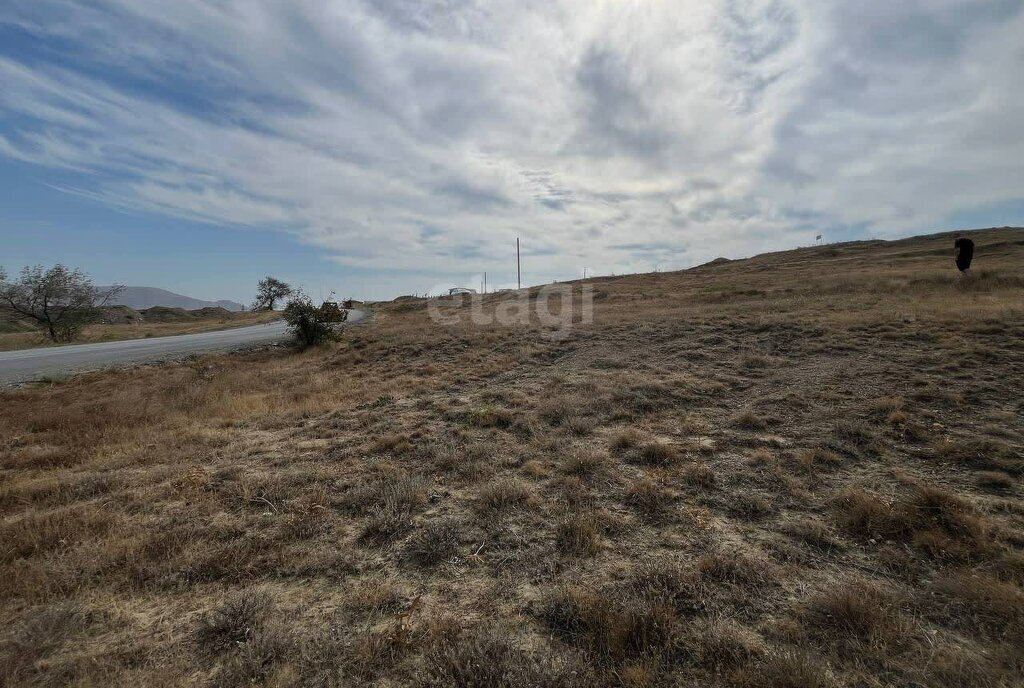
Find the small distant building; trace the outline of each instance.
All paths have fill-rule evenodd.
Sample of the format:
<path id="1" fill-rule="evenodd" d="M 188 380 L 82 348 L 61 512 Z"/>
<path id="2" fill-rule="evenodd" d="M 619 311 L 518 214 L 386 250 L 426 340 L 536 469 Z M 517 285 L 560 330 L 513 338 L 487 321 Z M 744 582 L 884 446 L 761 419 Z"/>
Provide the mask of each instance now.
<path id="1" fill-rule="evenodd" d="M 476 294 L 477 292 L 475 289 L 462 287 L 454 287 L 449 289 L 449 295 L 466 294 Z"/>

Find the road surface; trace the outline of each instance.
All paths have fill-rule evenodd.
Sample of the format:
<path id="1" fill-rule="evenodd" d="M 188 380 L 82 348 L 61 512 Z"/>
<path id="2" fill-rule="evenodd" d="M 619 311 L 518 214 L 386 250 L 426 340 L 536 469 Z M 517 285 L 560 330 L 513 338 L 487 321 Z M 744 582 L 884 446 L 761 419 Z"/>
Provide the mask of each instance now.
<path id="1" fill-rule="evenodd" d="M 123 365 L 162 361 L 197 354 L 236 349 L 251 346 L 286 341 L 289 336 L 284 322 L 279 320 L 270 323 L 192 334 L 98 343 L 0 352 L 0 386 L 37 380 L 45 376 L 55 376 Z M 354 323 L 364 319 L 364 311 L 350 310 L 348 322 Z"/>

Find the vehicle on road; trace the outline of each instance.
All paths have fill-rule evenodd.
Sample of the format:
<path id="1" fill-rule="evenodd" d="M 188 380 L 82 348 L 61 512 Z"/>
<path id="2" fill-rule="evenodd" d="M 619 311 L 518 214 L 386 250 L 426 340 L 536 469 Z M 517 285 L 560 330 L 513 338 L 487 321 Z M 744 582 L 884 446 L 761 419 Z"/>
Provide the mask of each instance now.
<path id="1" fill-rule="evenodd" d="M 328 301 L 324 301 L 320 307 L 321 314 L 326 321 L 335 323 L 347 321 L 348 316 L 348 310 L 339 306 L 338 302 Z"/>

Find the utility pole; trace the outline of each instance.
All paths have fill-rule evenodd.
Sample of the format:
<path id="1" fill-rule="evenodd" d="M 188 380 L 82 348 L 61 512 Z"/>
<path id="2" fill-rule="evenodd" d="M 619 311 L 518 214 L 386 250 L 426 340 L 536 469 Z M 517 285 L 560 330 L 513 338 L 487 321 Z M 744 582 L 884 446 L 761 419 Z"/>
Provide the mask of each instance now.
<path id="1" fill-rule="evenodd" d="M 518 236 L 516 240 L 517 260 L 517 289 L 521 289 L 521 282 L 520 259 L 520 241 Z"/>
<path id="2" fill-rule="evenodd" d="M 487 274 L 485 271 L 483 274 L 483 293 L 486 294 L 487 292 Z"/>

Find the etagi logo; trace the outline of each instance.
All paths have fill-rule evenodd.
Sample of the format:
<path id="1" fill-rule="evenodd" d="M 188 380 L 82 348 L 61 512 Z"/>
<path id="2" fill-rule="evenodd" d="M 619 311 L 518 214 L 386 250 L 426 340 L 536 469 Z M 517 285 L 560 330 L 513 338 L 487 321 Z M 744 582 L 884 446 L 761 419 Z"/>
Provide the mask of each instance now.
<path id="1" fill-rule="evenodd" d="M 554 339 L 565 339 L 574 326 L 591 324 L 593 320 L 593 285 L 552 284 L 536 288 L 503 291 L 484 295 L 477 293 L 458 293 L 429 299 L 427 309 L 432 320 L 444 326 L 454 326 L 467 321 L 478 326 L 526 327 L 536 323 L 544 336 Z"/>

